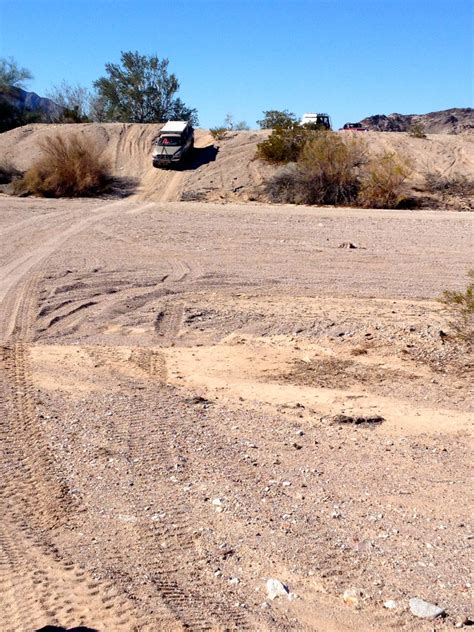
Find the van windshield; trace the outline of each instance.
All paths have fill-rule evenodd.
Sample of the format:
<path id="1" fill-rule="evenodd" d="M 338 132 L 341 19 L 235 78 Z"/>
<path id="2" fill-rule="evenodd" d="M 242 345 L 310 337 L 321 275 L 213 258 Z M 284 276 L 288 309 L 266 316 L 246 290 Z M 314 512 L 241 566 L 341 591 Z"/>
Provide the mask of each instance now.
<path id="1" fill-rule="evenodd" d="M 181 143 L 181 138 L 176 136 L 164 136 L 159 138 L 158 143 L 161 146 L 179 146 L 183 143 Z"/>

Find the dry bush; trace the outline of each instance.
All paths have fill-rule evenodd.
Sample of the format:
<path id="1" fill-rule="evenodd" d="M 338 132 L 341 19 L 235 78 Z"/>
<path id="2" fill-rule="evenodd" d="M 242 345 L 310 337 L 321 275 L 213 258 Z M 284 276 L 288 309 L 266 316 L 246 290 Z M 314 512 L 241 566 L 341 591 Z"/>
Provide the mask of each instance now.
<path id="1" fill-rule="evenodd" d="M 373 157 L 361 177 L 360 188 L 357 200 L 359 205 L 365 208 L 397 208 L 402 204 L 405 198 L 403 194 L 403 185 L 406 179 L 410 174 L 411 170 L 407 162 L 392 153 L 386 152 L 379 156 Z"/>
<path id="2" fill-rule="evenodd" d="M 264 190 L 270 201 L 280 203 L 309 204 L 309 188 L 303 173 L 296 163 L 289 163 L 283 167 L 272 177 L 265 183 Z"/>
<path id="3" fill-rule="evenodd" d="M 469 270 L 468 275 L 471 280 L 464 292 L 449 291 L 445 291 L 440 300 L 449 309 L 451 316 L 450 324 L 457 339 L 467 342 L 471 344 L 474 340 L 474 270 Z"/>
<path id="4" fill-rule="evenodd" d="M 290 164 L 279 171 L 266 185 L 266 193 L 272 201 L 302 204 L 331 204 L 348 205 L 353 203 L 357 197 L 359 186 L 359 172 L 367 160 L 367 150 L 362 138 L 344 138 L 332 132 L 326 131 L 312 132 L 299 152 L 298 162 Z"/>
<path id="5" fill-rule="evenodd" d="M 217 127 L 209 129 L 210 133 L 215 140 L 224 140 L 229 130 L 225 127 Z"/>
<path id="6" fill-rule="evenodd" d="M 454 195 L 464 197 L 466 197 L 474 195 L 474 179 L 469 179 L 465 176 L 445 177 L 438 173 L 427 173 L 425 176 L 425 187 L 427 191 L 434 193 L 439 193 L 443 195 Z"/>
<path id="7" fill-rule="evenodd" d="M 42 156 L 24 175 L 15 185 L 15 192 L 46 197 L 69 197 L 92 196 L 102 193 L 107 189 L 110 183 L 109 168 L 96 146 L 75 134 L 66 139 L 59 135 L 45 139 L 40 145 Z"/>
<path id="8" fill-rule="evenodd" d="M 311 197 L 316 201 L 312 203 L 349 205 L 356 199 L 359 187 L 359 174 L 367 160 L 367 146 L 361 137 L 344 138 L 330 131 L 321 131 L 316 133 L 315 137 L 305 144 L 300 155 L 299 164 L 306 176 L 311 189 Z"/>

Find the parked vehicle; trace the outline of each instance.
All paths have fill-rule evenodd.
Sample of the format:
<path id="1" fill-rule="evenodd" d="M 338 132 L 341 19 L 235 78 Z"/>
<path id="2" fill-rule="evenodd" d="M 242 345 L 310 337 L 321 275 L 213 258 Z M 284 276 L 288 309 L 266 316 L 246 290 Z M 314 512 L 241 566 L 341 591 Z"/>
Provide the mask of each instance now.
<path id="1" fill-rule="evenodd" d="M 369 130 L 368 128 L 362 125 L 362 123 L 346 123 L 341 130 L 349 131 L 353 131 L 368 132 Z"/>
<path id="2" fill-rule="evenodd" d="M 331 130 L 331 120 L 329 115 L 324 113 L 305 113 L 302 118 L 300 122 L 301 125 L 309 125 L 316 126 L 321 128 Z"/>
<path id="3" fill-rule="evenodd" d="M 153 164 L 154 167 L 163 167 L 181 163 L 188 157 L 194 146 L 194 129 L 189 121 L 168 121 L 160 131 L 154 143 L 152 154 Z"/>

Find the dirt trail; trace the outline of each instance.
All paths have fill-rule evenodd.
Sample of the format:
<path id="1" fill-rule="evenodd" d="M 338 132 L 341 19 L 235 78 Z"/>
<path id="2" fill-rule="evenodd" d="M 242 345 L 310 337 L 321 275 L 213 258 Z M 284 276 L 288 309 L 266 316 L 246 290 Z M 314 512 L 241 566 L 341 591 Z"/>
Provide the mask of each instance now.
<path id="1" fill-rule="evenodd" d="M 135 198 L 107 203 L 0 198 L 2 213 L 0 402 L 4 520 L 0 530 L 3 628 L 15 632 L 53 625 L 119 630 L 344 630 L 427 629 L 407 612 L 408 597 L 419 596 L 445 606 L 449 614 L 441 629 L 469 614 L 467 441 L 472 405 L 470 361 L 439 333 L 449 331 L 445 313 L 434 299 L 444 288 L 461 288 L 470 259 L 472 216 L 455 213 L 357 211 L 169 202 L 189 176 L 186 171 L 158 173 L 162 202 Z M 272 576 L 285 581 L 299 598 L 268 601 L 264 583 Z M 384 417 L 382 425 L 340 425 L 332 419 L 337 414 Z M 344 603 L 340 595 L 353 585 L 362 592 L 359 610 Z M 146 138 L 124 127 L 126 142 L 141 144 Z M 400 603 L 394 613 L 384 609 L 382 603 L 391 597 Z M 362 247 L 350 251 L 337 247 L 347 239 Z"/>
<path id="2" fill-rule="evenodd" d="M 85 624 L 102 629 L 129 629 L 136 625 L 136 618 L 130 619 L 134 603 L 125 595 L 117 593 L 112 583 L 98 581 L 80 565 L 71 560 L 63 547 L 60 553 L 50 534 L 56 530 L 66 530 L 72 515 L 79 509 L 56 463 L 50 456 L 50 448 L 39 419 L 29 363 L 29 349 L 27 344 L 35 335 L 34 325 L 37 307 L 38 285 L 48 258 L 71 239 L 94 224 L 120 211 L 125 202 L 111 202 L 94 208 L 85 218 L 82 212 L 74 214 L 67 210 L 16 224 L 17 231 L 24 231 L 23 241 L 29 244 L 28 251 L 12 260 L 0 269 L 1 330 L 1 373 L 0 386 L 3 420 L 1 430 L 2 457 L 1 476 L 4 483 L 1 492 L 3 516 L 0 532 L 0 584 L 2 588 L 2 602 L 3 630 L 32 630 L 55 622 L 67 627 Z M 157 604 L 161 621 L 172 629 L 180 629 L 178 622 L 165 606 Z M 51 238 L 34 243 L 35 225 L 49 220 Z M 140 204 L 127 202 L 126 209 L 140 210 Z"/>

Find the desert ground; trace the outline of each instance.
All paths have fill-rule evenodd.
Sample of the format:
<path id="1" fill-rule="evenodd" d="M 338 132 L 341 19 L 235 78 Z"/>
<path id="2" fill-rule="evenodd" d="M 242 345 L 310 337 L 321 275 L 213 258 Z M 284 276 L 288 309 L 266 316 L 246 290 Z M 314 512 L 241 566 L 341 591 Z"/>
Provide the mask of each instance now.
<path id="1" fill-rule="evenodd" d="M 448 312 L 437 299 L 444 289 L 464 289 L 472 262 L 474 214 L 449 210 L 392 211 L 284 206 L 248 201 L 267 169 L 253 160 L 256 139 L 249 133 L 229 139 L 214 155 L 207 131 L 197 133 L 198 165 L 183 171 L 152 170 L 147 153 L 153 126 L 101 126 L 99 131 L 117 174 L 136 179 L 136 191 L 126 198 L 54 200 L 0 196 L 0 388 L 2 511 L 0 530 L 1 629 L 11 632 L 35 631 L 46 625 L 108 631 L 205 630 L 318 631 L 443 630 L 467 624 L 472 614 L 470 443 L 473 406 L 473 361 L 451 335 Z M 375 143 L 404 143 L 429 169 L 468 174 L 473 165 L 472 137 L 434 138 L 423 155 L 406 135 L 372 135 Z M 0 149 L 21 168 L 26 168 L 43 128 L 31 126 L 0 135 Z M 441 606 L 446 616 L 428 621 L 411 614 L 408 600 L 416 597 Z M 281 581 L 289 592 L 271 601 L 265 585 L 270 578 Z"/>

